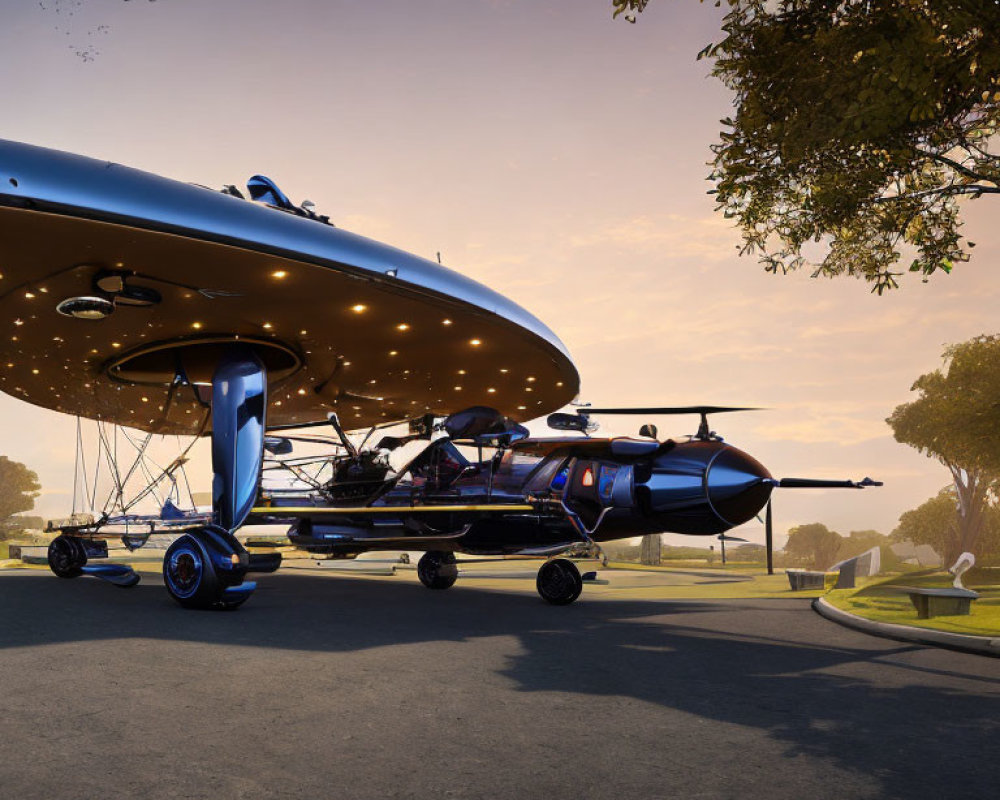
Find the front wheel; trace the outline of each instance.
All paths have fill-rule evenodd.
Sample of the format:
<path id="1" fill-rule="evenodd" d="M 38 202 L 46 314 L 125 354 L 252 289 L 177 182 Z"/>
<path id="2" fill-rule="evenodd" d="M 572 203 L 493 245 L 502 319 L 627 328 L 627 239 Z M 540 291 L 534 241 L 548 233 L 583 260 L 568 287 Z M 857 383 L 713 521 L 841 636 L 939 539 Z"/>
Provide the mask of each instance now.
<path id="1" fill-rule="evenodd" d="M 61 534 L 50 543 L 47 555 L 49 567 L 54 574 L 61 578 L 74 578 L 80 576 L 87 561 L 86 551 L 82 542 L 77 538 Z"/>
<path id="2" fill-rule="evenodd" d="M 436 590 L 442 590 L 450 588 L 457 580 L 457 567 L 454 553 L 442 551 L 428 551 L 420 559 L 417 566 L 418 578 L 425 587 Z"/>
<path id="3" fill-rule="evenodd" d="M 541 597 L 549 603 L 555 605 L 568 605 L 575 601 L 582 592 L 583 582 L 579 571 L 572 561 L 560 558 L 548 561 L 539 569 L 536 581 L 536 588 Z"/>
<path id="4" fill-rule="evenodd" d="M 219 582 L 210 557 L 205 549 L 194 536 L 186 533 L 171 544 L 166 553 L 163 565 L 164 582 L 169 594 L 181 605 L 187 608 L 210 608 L 220 600 Z"/>

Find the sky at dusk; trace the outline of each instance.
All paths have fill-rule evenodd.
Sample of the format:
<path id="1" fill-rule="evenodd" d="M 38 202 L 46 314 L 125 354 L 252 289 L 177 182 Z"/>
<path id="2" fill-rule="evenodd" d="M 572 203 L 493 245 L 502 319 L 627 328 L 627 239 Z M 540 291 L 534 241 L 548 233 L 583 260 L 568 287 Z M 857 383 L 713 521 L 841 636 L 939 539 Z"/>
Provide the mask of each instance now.
<path id="1" fill-rule="evenodd" d="M 1000 242 L 996 229 L 997 201 L 984 199 L 968 206 L 965 232 L 976 244 L 973 261 L 928 282 L 903 280 L 901 289 L 879 298 L 863 282 L 766 275 L 753 258 L 738 256 L 739 235 L 715 209 L 706 177 L 720 119 L 731 112 L 731 96 L 694 55 L 718 36 L 720 10 L 689 0 L 654 0 L 635 26 L 613 20 L 607 0 L 369 0 L 157 0 L 18 0 L 0 11 L 0 137 L 112 160 L 180 180 L 220 187 L 263 172 L 297 202 L 309 198 L 339 226 L 442 262 L 516 300 L 553 329 L 571 352 L 583 378 L 581 399 L 599 405 L 706 404 L 759 406 L 767 410 L 716 417 L 713 427 L 729 441 L 759 458 L 777 476 L 882 479 L 886 487 L 862 492 L 778 492 L 775 497 L 776 530 L 818 520 L 843 533 L 872 527 L 888 534 L 901 514 L 929 497 L 950 480 L 943 466 L 894 441 L 884 419 L 904 401 L 916 376 L 940 366 L 943 346 L 997 330 Z M 57 517 L 69 512 L 75 420 L 0 395 L 0 452 L 37 470 L 44 486 L 38 512 Z M 694 432 L 696 419 L 656 419 L 662 434 Z M 634 434 L 642 420 L 605 421 L 603 431 Z M 736 534 L 763 542 L 762 525 L 750 523 Z M 199 488 L 211 487 L 205 458 Z"/>

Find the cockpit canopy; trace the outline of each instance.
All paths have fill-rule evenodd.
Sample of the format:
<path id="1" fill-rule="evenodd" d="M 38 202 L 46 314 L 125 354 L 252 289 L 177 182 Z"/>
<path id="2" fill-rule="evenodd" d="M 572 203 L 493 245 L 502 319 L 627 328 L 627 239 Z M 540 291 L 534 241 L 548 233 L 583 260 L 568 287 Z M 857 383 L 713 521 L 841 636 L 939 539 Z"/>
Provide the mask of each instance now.
<path id="1" fill-rule="evenodd" d="M 472 440 L 478 443 L 485 444 L 492 442 L 508 445 L 512 442 L 525 438 L 530 434 L 527 428 L 508 418 L 495 409 L 483 406 L 474 406 L 450 415 L 444 420 L 443 427 L 449 438 L 453 440 Z"/>

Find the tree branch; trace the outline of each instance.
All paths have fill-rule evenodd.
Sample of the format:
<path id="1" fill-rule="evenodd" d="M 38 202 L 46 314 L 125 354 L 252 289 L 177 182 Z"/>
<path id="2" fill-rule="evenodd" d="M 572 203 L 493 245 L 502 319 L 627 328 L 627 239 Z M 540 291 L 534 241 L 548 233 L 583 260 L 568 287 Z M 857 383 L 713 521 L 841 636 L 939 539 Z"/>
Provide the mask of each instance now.
<path id="1" fill-rule="evenodd" d="M 1000 193 L 1000 186 L 964 185 L 951 185 L 918 191 L 905 194 L 875 198 L 874 203 L 886 203 L 937 195 L 946 196 L 976 194 L 974 195 Z"/>
<path id="2" fill-rule="evenodd" d="M 995 184 L 997 182 L 988 176 L 979 173 L 957 161 L 946 156 L 917 148 L 916 152 L 921 155 L 950 167 L 957 172 L 975 181 L 988 181 Z"/>

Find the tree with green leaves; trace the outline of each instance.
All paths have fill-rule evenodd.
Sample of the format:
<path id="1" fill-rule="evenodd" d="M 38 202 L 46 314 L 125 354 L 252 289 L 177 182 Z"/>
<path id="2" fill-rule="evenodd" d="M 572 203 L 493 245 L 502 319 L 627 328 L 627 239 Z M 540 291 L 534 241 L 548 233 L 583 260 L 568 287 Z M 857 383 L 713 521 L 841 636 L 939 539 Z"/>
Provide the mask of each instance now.
<path id="1" fill-rule="evenodd" d="M 879 293 L 896 285 L 905 252 L 908 270 L 928 276 L 968 260 L 972 244 L 961 237 L 961 202 L 1000 192 L 1000 151 L 996 135 L 1000 114 L 1000 0 L 776 0 L 724 0 L 729 7 L 722 26 L 723 38 L 698 54 L 714 58 L 712 73 L 734 92 L 734 116 L 724 119 L 711 173 L 720 209 L 741 226 L 745 253 L 756 253 L 768 271 L 783 273 L 804 266 L 821 276 L 852 275 L 872 282 Z M 649 0 L 612 0 L 614 14 L 634 22 Z"/>
<path id="2" fill-rule="evenodd" d="M 956 551 L 960 537 L 960 522 L 954 486 L 948 486 L 916 508 L 905 512 L 900 516 L 898 525 L 890 535 L 893 542 L 911 542 L 915 545 L 928 545 L 943 557 Z"/>
<path id="3" fill-rule="evenodd" d="M 893 540 L 877 531 L 869 529 L 858 531 L 851 531 L 847 536 L 842 538 L 841 544 L 836 558 L 838 562 L 857 556 L 877 546 L 880 551 L 880 569 L 882 573 L 894 570 L 899 567 L 901 559 L 893 553 L 890 546 Z"/>
<path id="4" fill-rule="evenodd" d="M 836 559 L 838 561 L 848 559 L 861 554 L 877 546 L 882 546 L 888 544 L 888 537 L 874 530 L 851 531 L 846 537 L 842 537 Z"/>
<path id="5" fill-rule="evenodd" d="M 939 552 L 949 561 L 965 550 L 975 553 L 987 507 L 996 497 L 1000 472 L 1000 438 L 995 434 L 1000 425 L 1000 335 L 978 337 L 945 350 L 946 367 L 919 377 L 911 388 L 920 395 L 912 402 L 898 406 L 887 420 L 897 441 L 914 447 L 920 452 L 941 462 L 951 473 L 958 516 L 956 535 L 947 549 Z"/>
<path id="6" fill-rule="evenodd" d="M 19 462 L 13 461 L 5 456 L 0 456 L 0 534 L 10 530 L 21 529 L 14 515 L 32 509 L 41 488 L 36 473 Z"/>
<path id="7" fill-rule="evenodd" d="M 836 562 L 843 538 L 839 533 L 829 530 L 826 525 L 818 523 L 797 526 L 791 529 L 784 550 L 786 556 L 797 562 L 806 564 L 818 569 L 825 569 Z"/>
<path id="8" fill-rule="evenodd" d="M 915 545 L 928 545 L 944 556 L 947 564 L 954 563 L 949 558 L 963 552 L 961 541 L 962 533 L 959 507 L 954 486 L 948 486 L 916 508 L 905 512 L 899 517 L 899 523 L 890 536 L 892 542 L 911 542 Z M 973 551 L 979 562 L 993 560 L 1000 556 L 1000 510 L 994 505 L 986 505 L 981 516 L 980 535 Z"/>

